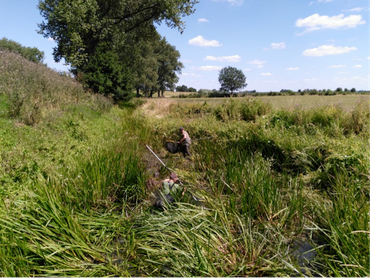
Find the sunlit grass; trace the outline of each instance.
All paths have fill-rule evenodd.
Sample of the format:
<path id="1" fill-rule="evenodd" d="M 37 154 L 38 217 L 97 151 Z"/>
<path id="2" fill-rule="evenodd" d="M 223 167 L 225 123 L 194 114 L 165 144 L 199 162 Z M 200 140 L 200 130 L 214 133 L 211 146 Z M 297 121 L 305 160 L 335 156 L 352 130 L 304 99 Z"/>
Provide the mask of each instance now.
<path id="1" fill-rule="evenodd" d="M 9 85 L 0 97 L 1 146 L 0 195 L 0 276 L 274 276 L 369 276 L 369 136 L 369 102 L 351 103 L 348 96 L 293 96 L 289 98 L 307 103 L 304 108 L 286 97 L 272 97 L 267 104 L 265 97 L 221 100 L 162 99 L 131 103 L 114 107 L 104 99 L 84 96 L 82 101 L 70 101 L 71 94 L 58 87 L 59 101 L 54 102 L 47 98 L 41 102 L 51 109 L 42 114 L 33 124 L 26 121 L 29 114 L 11 115 L 14 88 Z M 149 145 L 181 179 L 187 189 L 186 195 L 161 211 L 152 208 L 152 203 L 162 180 L 169 173 L 144 146 Z M 180 153 L 169 154 L 164 147 L 167 140 L 177 141 L 179 126 L 184 127 L 193 139 L 191 160 L 183 158 Z M 304 270 L 294 251 L 301 240 L 311 243 L 317 255 L 305 265 L 309 270 Z M 327 104 L 335 97 L 348 100 L 347 104 Z M 38 78 L 36 74 L 26 78 L 34 90 Z M 27 71 L 27 64 L 21 73 L 6 73 L 22 77 Z M 7 60 L 7 69 L 19 69 Z M 53 88 L 48 79 L 44 88 Z"/>

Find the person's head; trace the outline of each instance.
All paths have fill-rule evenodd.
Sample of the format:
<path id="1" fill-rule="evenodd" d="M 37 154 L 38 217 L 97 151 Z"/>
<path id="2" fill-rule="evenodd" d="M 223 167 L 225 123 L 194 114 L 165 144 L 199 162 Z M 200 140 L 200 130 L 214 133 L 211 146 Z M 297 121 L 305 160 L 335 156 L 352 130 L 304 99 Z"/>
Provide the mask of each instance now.
<path id="1" fill-rule="evenodd" d="M 180 127 L 179 130 L 181 132 L 184 130 L 183 127 Z"/>
<path id="2" fill-rule="evenodd" d="M 178 180 L 178 178 L 176 174 L 175 173 L 171 173 L 170 175 L 170 179 L 176 181 Z"/>

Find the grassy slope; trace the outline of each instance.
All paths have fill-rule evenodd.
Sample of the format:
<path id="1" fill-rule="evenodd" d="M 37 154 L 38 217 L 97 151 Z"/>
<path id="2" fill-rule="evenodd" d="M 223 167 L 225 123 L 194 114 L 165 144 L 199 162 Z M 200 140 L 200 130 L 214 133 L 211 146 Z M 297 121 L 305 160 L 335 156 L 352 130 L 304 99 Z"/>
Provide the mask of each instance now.
<path id="1" fill-rule="evenodd" d="M 363 255 L 368 249 L 368 179 L 368 126 L 366 105 L 347 113 L 335 105 L 315 111 L 276 111 L 260 102 L 244 105 L 233 102 L 215 106 L 198 103 L 184 105 L 172 100 L 150 101 L 136 111 L 114 107 L 104 99 L 85 94 L 79 85 L 46 69 L 9 54 L 0 56 L 0 76 L 2 83 L 0 98 L 1 189 L 0 222 L 0 267 L 2 276 L 28 276 L 32 275 L 61 276 L 165 276 L 228 276 L 232 275 L 267 276 L 300 275 L 299 268 L 291 254 L 298 239 L 306 238 L 323 245 L 311 268 L 313 275 L 368 276 L 368 257 Z M 163 212 L 150 209 L 153 193 L 167 173 L 144 147 L 148 143 L 168 166 L 178 173 L 192 194 L 203 200 L 196 203 L 189 193 L 176 205 Z M 169 155 L 162 146 L 167 139 L 176 140 L 178 125 L 185 126 L 194 139 L 214 135 L 214 140 L 205 140 L 192 143 L 193 161 L 183 160 L 179 154 Z M 49 98 L 43 98 L 40 93 L 48 92 Z M 28 102 L 19 102 L 23 97 Z"/>

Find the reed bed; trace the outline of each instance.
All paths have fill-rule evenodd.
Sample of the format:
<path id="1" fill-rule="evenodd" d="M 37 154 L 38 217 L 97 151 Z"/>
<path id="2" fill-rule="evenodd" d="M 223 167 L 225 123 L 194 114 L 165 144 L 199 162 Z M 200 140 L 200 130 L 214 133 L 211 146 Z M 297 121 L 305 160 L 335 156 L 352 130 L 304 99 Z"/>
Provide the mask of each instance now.
<path id="1" fill-rule="evenodd" d="M 0 96 L 0 145 L 0 183 L 0 276 L 8 276 L 274 276 L 343 276 L 360 277 L 369 276 L 369 139 L 369 103 L 364 101 L 347 110 L 336 104 L 307 109 L 278 109 L 261 100 L 242 102 L 231 100 L 214 105 L 161 100 L 149 101 L 141 106 L 138 101 L 115 107 L 107 100 L 83 93 L 53 86 L 60 75 L 45 77 L 44 84 L 48 97 L 41 101 L 43 109 L 52 105 L 51 113 L 44 112 L 37 122 L 27 122 L 23 111 L 32 111 L 22 104 L 17 115 L 13 114 L 16 91 L 22 92 L 23 85 L 14 89 L 11 76 L 20 83 L 24 78 L 36 92 L 41 92 L 38 86 L 44 67 L 27 77 L 33 66 L 15 57 L 14 65 L 7 59 L 7 83 L 3 83 Z M 152 205 L 161 181 L 169 172 L 144 148 L 147 144 L 176 172 L 187 188 L 186 196 L 158 211 Z M 169 154 L 164 147 L 167 140 L 177 141 L 179 126 L 184 126 L 193 139 L 211 137 L 205 140 L 192 141 L 192 160 L 184 159 L 180 153 Z M 34 100 L 32 94 L 23 94 L 26 100 Z M 299 251 L 301 242 L 306 242 L 306 250 Z M 54 102 L 54 92 L 60 94 L 58 101 Z"/>

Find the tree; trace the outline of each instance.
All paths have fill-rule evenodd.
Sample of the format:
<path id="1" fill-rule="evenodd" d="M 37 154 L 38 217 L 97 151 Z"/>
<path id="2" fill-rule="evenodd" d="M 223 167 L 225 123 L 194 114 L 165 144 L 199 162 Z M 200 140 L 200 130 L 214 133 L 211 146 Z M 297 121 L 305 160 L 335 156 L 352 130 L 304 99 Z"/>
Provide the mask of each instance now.
<path id="1" fill-rule="evenodd" d="M 145 97 L 149 97 L 149 92 L 152 91 L 158 87 L 158 68 L 159 66 L 156 53 L 156 46 L 159 42 L 160 36 L 154 28 L 152 34 L 141 35 L 135 32 L 130 34 L 130 40 L 127 40 L 128 44 L 122 47 L 120 52 L 121 60 L 123 61 L 127 61 L 127 64 L 131 70 L 133 79 L 133 83 L 139 97 L 139 90 L 144 91 Z"/>
<path id="2" fill-rule="evenodd" d="M 353 88 L 349 91 L 352 92 L 356 92 L 356 90 L 357 89 Z"/>
<path id="3" fill-rule="evenodd" d="M 41 15 L 46 19 L 39 25 L 39 33 L 56 41 L 57 45 L 53 53 L 55 61 L 59 61 L 63 58 L 74 67 L 81 69 L 88 61 L 90 55 L 96 52 L 95 50 L 101 42 L 110 43 L 110 49 L 115 49 L 117 44 L 125 43 L 125 35 L 138 29 L 150 28 L 155 23 L 160 24 L 163 20 L 170 28 L 177 28 L 182 32 L 185 27 L 185 23 L 181 20 L 182 16 L 191 15 L 194 11 L 194 5 L 199 2 L 196 0 L 143 0 L 139 1 L 125 0 L 86 0 L 82 1 L 64 0 L 40 0 L 38 5 Z"/>
<path id="4" fill-rule="evenodd" d="M 220 70 L 218 79 L 221 86 L 220 90 L 223 91 L 229 92 L 232 94 L 237 90 L 241 89 L 247 86 L 247 83 L 245 83 L 246 79 L 245 75 L 243 74 L 242 70 L 237 69 L 229 66 L 224 68 Z"/>
<path id="5" fill-rule="evenodd" d="M 64 58 L 71 66 L 72 72 L 76 75 L 87 75 L 88 84 L 95 90 L 102 87 L 104 81 L 110 89 L 116 88 L 118 92 L 112 92 L 113 95 L 121 95 L 120 89 L 132 87 L 144 87 L 145 93 L 158 89 L 158 56 L 149 56 L 155 52 L 155 45 L 150 45 L 150 41 L 156 43 L 161 39 L 154 25 L 164 22 L 171 28 L 178 28 L 181 33 L 185 27 L 182 17 L 194 13 L 194 6 L 199 0 L 142 0 L 138 1 L 126 0 L 86 0 L 82 1 L 64 0 L 40 0 L 38 7 L 41 14 L 45 19 L 39 26 L 39 33 L 56 41 L 57 45 L 53 52 L 54 60 L 58 62 Z M 107 55 L 110 64 L 108 72 L 103 76 L 93 72 L 99 69 L 106 68 L 106 63 L 103 52 Z M 130 68 L 131 78 L 117 78 L 118 71 L 126 67 Z M 117 62 L 110 59 L 111 55 L 116 55 Z M 117 84 L 117 82 L 131 82 L 131 84 Z M 112 79 L 108 77 L 114 72 Z"/>
<path id="6" fill-rule="evenodd" d="M 181 85 L 183 86 L 177 86 L 176 88 L 176 92 L 188 92 L 189 90 L 187 86 L 185 85 Z"/>
<path id="7" fill-rule="evenodd" d="M 32 62 L 37 63 L 42 63 L 44 59 L 44 52 L 39 50 L 35 47 L 33 48 L 29 47 L 25 47 L 18 43 L 14 41 L 6 39 L 7 38 L 2 38 L 0 41 L 0 49 L 4 49 L 14 53 L 20 54 L 23 57 Z"/>
<path id="8" fill-rule="evenodd" d="M 174 84 L 178 82 L 179 79 L 176 73 L 181 73 L 181 69 L 185 66 L 179 61 L 180 55 L 179 51 L 176 50 L 176 48 L 168 43 L 164 37 L 158 43 L 156 52 L 158 61 L 158 85 L 159 89 L 158 92 L 158 96 L 163 96 L 165 90 L 168 89 L 173 90 Z"/>
<path id="9" fill-rule="evenodd" d="M 96 55 L 92 56 L 85 68 L 85 73 L 83 76 L 84 85 L 92 90 L 96 93 L 100 93 L 106 96 L 111 96 L 115 102 L 120 100 L 127 101 L 132 97 L 131 93 L 132 89 L 131 74 L 128 67 L 119 62 L 118 55 L 116 52 L 112 51 L 104 52 L 106 51 L 98 51 Z M 106 46 L 102 46 L 103 50 Z"/>

